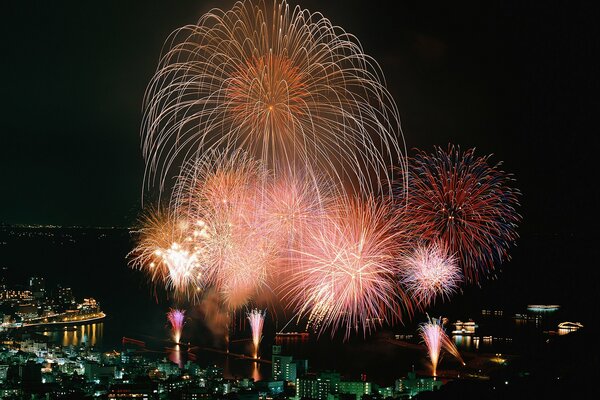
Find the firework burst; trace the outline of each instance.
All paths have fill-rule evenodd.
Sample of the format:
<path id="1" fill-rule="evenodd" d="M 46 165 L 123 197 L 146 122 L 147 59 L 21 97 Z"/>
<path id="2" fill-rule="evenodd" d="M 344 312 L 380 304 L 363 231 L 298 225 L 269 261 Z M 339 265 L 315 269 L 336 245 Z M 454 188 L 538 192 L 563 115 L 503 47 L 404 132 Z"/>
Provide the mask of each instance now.
<path id="1" fill-rule="evenodd" d="M 456 258 L 450 254 L 443 244 L 434 243 L 427 246 L 419 245 L 411 252 L 402 256 L 400 260 L 400 283 L 405 288 L 407 293 L 414 299 L 416 303 L 423 307 L 427 307 L 437 296 L 448 297 L 457 290 L 458 285 L 462 278 L 460 268 L 458 267 Z"/>
<path id="2" fill-rule="evenodd" d="M 145 214 L 141 221 L 141 227 L 139 234 L 138 244 L 130 254 L 130 265 L 145 272 L 153 283 L 157 285 L 163 285 L 167 290 L 172 291 L 178 296 L 185 297 L 194 297 L 196 292 L 202 287 L 202 279 L 203 269 L 200 260 L 200 255 L 191 241 L 188 231 L 188 223 L 184 220 L 169 212 L 162 212 L 158 210 L 151 210 Z"/>
<path id="3" fill-rule="evenodd" d="M 180 343 L 181 335 L 185 321 L 185 311 L 176 309 L 171 309 L 167 314 L 167 318 L 171 326 L 172 333 L 172 337 L 175 343 Z"/>
<path id="4" fill-rule="evenodd" d="M 477 281 L 481 272 L 487 272 L 508 256 L 508 250 L 518 236 L 516 228 L 522 217 L 517 213 L 519 191 L 511 186 L 512 176 L 500 170 L 500 164 L 488 165 L 489 157 L 476 157 L 473 149 L 462 152 L 457 148 L 450 146 L 447 151 L 437 147 L 432 155 L 420 150 L 412 160 L 405 180 L 407 187 L 402 186 L 402 195 L 409 196 L 402 204 L 408 219 L 414 223 L 414 233 L 417 238 L 428 242 L 441 241 L 458 259 L 466 279 L 470 281 Z"/>
<path id="5" fill-rule="evenodd" d="M 283 296 L 296 311 L 298 316 L 307 315 L 309 325 L 321 333 L 330 327 L 332 336 L 338 328 L 343 328 L 346 339 L 351 331 L 362 329 L 364 334 L 384 322 L 400 318 L 402 308 L 411 309 L 408 300 L 397 288 L 395 281 L 398 271 L 397 260 L 402 251 L 403 233 L 400 220 L 388 203 L 352 200 L 340 200 L 324 221 L 305 237 L 299 250 L 294 251 L 291 265 L 296 267 L 282 286 Z"/>
<path id="6" fill-rule="evenodd" d="M 179 178 L 174 193 L 173 208 L 192 222 L 192 241 L 200 256 L 205 269 L 204 285 L 215 288 L 222 296 L 224 302 L 233 309 L 246 303 L 252 295 L 265 285 L 275 262 L 276 248 L 273 233 L 263 222 L 264 190 L 267 184 L 267 176 L 259 162 L 252 160 L 242 153 L 233 154 L 213 153 L 186 165 L 184 169 L 185 173 Z"/>
<path id="7" fill-rule="evenodd" d="M 310 172 L 327 173 L 337 181 L 350 183 L 359 188 L 379 187 L 379 182 L 389 182 L 388 166 L 403 159 L 397 135 L 401 133 L 397 108 L 384 83 L 384 79 L 377 62 L 365 54 L 354 36 L 333 25 L 319 13 L 311 13 L 298 7 L 292 9 L 285 0 L 272 2 L 238 1 L 229 12 L 215 9 L 201 17 L 197 24 L 183 27 L 173 32 L 167 41 L 155 75 L 147 88 L 143 124 L 143 152 L 148 165 L 147 180 L 159 176 L 162 190 L 170 169 L 181 158 L 193 158 L 214 149 L 229 150 L 244 149 L 276 172 L 294 172 L 300 167 Z"/>
<path id="8" fill-rule="evenodd" d="M 257 359 L 258 355 L 259 345 L 262 338 L 262 332 L 265 318 L 266 314 L 266 311 L 262 311 L 257 309 L 253 309 L 247 312 L 247 317 L 249 321 L 252 332 L 252 339 L 254 350 L 253 357 Z"/>

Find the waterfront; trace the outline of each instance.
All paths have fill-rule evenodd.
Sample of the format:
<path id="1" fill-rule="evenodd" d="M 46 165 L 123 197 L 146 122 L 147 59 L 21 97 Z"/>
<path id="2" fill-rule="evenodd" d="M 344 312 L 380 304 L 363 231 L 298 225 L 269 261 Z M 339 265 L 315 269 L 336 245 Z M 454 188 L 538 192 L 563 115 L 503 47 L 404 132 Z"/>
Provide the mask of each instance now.
<path id="1" fill-rule="evenodd" d="M 148 284 L 142 274 L 127 267 L 126 256 L 130 249 L 130 233 L 124 229 L 97 230 L 93 229 L 24 229 L 4 228 L 1 234 L 2 266 L 7 268 L 6 277 L 14 282 L 22 282 L 34 275 L 47 276 L 49 285 L 60 283 L 71 286 L 77 298 L 88 296 L 96 298 L 108 317 L 101 323 L 47 331 L 43 332 L 55 344 L 79 346 L 86 345 L 99 347 L 104 350 L 121 349 L 124 336 L 148 342 L 147 347 L 157 355 L 168 355 L 174 360 L 180 357 L 185 360 L 188 354 L 175 352 L 164 341 L 171 337 L 165 316 L 170 306 L 178 305 L 159 290 L 155 292 Z M 307 358 L 311 369 L 318 370 L 335 369 L 350 377 L 357 377 L 364 373 L 375 382 L 389 384 L 413 369 L 424 372 L 428 371 L 428 360 L 418 338 L 409 339 L 411 346 L 404 346 L 393 338 L 395 334 L 414 334 L 418 323 L 426 317 L 419 313 L 413 319 L 390 329 L 385 329 L 363 339 L 361 335 L 353 335 L 349 342 L 344 342 L 341 337 L 330 338 L 327 333 L 319 339 L 313 335 L 309 340 L 288 340 L 283 343 L 284 351 L 298 358 Z M 460 350 L 472 354 L 518 353 L 528 346 L 528 351 L 536 351 L 535 346 L 521 340 L 519 335 L 541 331 L 527 321 L 520 326 L 510 318 L 516 312 L 525 312 L 526 303 L 541 299 L 525 297 L 522 293 L 503 299 L 508 324 L 500 323 L 501 319 L 483 316 L 481 307 L 503 288 L 491 282 L 484 290 L 479 289 L 455 295 L 451 302 L 440 303 L 430 311 L 432 316 L 448 316 L 451 321 L 474 319 L 480 326 L 478 334 L 482 338 L 478 349 L 474 348 L 474 338 L 464 337 L 456 342 Z M 215 352 L 194 350 L 196 362 L 202 365 L 216 364 L 222 366 L 227 377 L 244 376 L 265 379 L 270 377 L 269 365 L 255 366 L 252 361 L 232 358 Z M 182 304 L 188 311 L 188 319 L 184 329 L 183 340 L 199 346 L 225 349 L 223 336 L 213 335 L 197 308 Z M 236 326 L 232 331 L 230 347 L 231 352 L 250 354 L 250 332 L 243 316 L 237 315 Z M 260 353 L 262 358 L 271 359 L 271 345 L 275 343 L 275 321 L 268 311 Z M 451 370 L 459 366 L 451 357 L 445 357 L 439 368 Z M 276 322 L 280 328 L 289 320 L 289 316 Z M 39 249 L 25 258 L 21 256 L 32 248 Z M 483 336 L 492 336 L 492 342 L 484 342 Z M 513 338 L 512 343 L 493 338 Z M 518 269 L 515 262 L 510 268 Z"/>

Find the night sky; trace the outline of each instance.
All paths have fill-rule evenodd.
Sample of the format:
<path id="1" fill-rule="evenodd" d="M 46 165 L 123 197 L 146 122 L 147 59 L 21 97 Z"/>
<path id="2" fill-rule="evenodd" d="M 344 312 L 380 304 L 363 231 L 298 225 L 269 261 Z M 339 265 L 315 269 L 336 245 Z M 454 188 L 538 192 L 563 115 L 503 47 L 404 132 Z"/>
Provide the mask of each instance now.
<path id="1" fill-rule="evenodd" d="M 520 230 L 524 245 L 514 252 L 517 264 L 504 281 L 524 290 L 546 272 L 552 272 L 540 284 L 557 293 L 566 284 L 566 297 L 577 297 L 580 289 L 599 289 L 587 276 L 594 246 L 592 221 L 597 219 L 599 199 L 596 149 L 599 82 L 597 64 L 592 60 L 600 47 L 593 27 L 598 13 L 590 6 L 568 2 L 568 9 L 554 2 L 514 1 L 504 2 L 486 1 L 470 4 L 455 2 L 407 2 L 290 0 L 313 11 L 319 11 L 360 39 L 365 51 L 379 61 L 400 111 L 407 147 L 431 150 L 433 145 L 457 144 L 464 148 L 476 146 L 480 155 L 494 153 L 493 161 L 504 161 L 504 170 L 514 173 L 523 195 L 521 212 L 525 219 Z M 172 30 L 195 21 L 213 6 L 230 7 L 233 1 L 194 1 L 46 2 L 18 1 L 3 5 L 2 42 L 2 121 L 0 149 L 1 194 L 0 199 L 0 223 L 108 226 L 131 226 L 140 211 L 143 166 L 139 134 L 144 90 L 155 69 L 163 42 Z M 532 238 L 546 240 L 546 247 L 527 245 Z M 561 268 L 571 272 L 563 284 Z"/>

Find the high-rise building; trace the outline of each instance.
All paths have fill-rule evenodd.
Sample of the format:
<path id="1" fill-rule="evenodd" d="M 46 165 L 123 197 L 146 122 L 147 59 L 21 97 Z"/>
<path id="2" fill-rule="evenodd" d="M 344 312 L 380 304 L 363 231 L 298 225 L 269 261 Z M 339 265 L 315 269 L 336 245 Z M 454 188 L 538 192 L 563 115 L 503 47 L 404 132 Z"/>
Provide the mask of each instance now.
<path id="1" fill-rule="evenodd" d="M 293 360 L 292 356 L 281 355 L 281 346 L 275 345 L 274 344 L 272 352 L 272 379 L 275 381 L 285 381 L 293 383 L 295 382 L 297 378 L 305 374 L 308 369 L 308 360 Z"/>
<path id="2" fill-rule="evenodd" d="M 342 394 L 354 395 L 356 400 L 360 400 L 364 394 L 368 395 L 372 394 L 372 385 L 370 382 L 362 381 L 340 381 L 339 384 L 339 393 Z"/>
<path id="3" fill-rule="evenodd" d="M 29 288 L 32 293 L 34 299 L 39 300 L 41 300 L 45 298 L 45 283 L 44 278 L 40 277 L 31 277 L 29 281 Z"/>
<path id="4" fill-rule="evenodd" d="M 75 299 L 71 288 L 67 287 L 57 286 L 56 299 L 57 303 L 61 306 L 68 308 L 73 305 L 75 305 Z"/>
<path id="5" fill-rule="evenodd" d="M 334 400 L 339 391 L 341 378 L 339 373 L 333 372 L 323 372 L 318 374 L 307 374 L 300 378 L 296 378 L 296 400 L 304 399 L 321 400 Z"/>

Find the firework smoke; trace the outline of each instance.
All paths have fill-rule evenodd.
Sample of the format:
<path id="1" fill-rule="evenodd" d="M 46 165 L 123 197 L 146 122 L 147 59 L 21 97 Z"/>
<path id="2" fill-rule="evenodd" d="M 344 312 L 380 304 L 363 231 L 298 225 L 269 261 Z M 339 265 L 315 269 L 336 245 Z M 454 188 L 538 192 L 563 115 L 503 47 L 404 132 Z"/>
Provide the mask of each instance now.
<path id="1" fill-rule="evenodd" d="M 400 260 L 400 283 L 415 302 L 422 307 L 427 307 L 437 296 L 448 297 L 457 290 L 459 283 L 462 279 L 460 268 L 458 267 L 456 258 L 450 254 L 443 244 L 434 243 L 428 246 L 419 245 L 411 252 L 402 256 Z"/>
<path id="2" fill-rule="evenodd" d="M 172 335 L 173 341 L 178 344 L 180 342 L 183 326 L 185 322 L 185 311 L 176 309 L 171 309 L 167 314 L 167 318 L 171 325 Z"/>
<path id="3" fill-rule="evenodd" d="M 409 197 L 402 203 L 408 219 L 414 223 L 414 234 L 416 238 L 430 242 L 441 241 L 458 259 L 467 280 L 477 281 L 481 272 L 488 272 L 504 259 L 508 257 L 508 250 L 517 238 L 516 228 L 521 219 L 517 212 L 519 191 L 511 187 L 513 177 L 499 169 L 500 164 L 491 167 L 488 163 L 489 157 L 476 157 L 473 149 L 463 152 L 450 145 L 447 151 L 436 147 L 433 155 L 420 151 L 412 158 L 406 181 L 408 188 L 402 186 L 401 194 Z"/>
<path id="4" fill-rule="evenodd" d="M 259 345 L 262 337 L 262 333 L 266 311 L 262 311 L 257 309 L 253 309 L 247 312 L 247 317 L 249 321 L 252 332 L 252 339 L 254 350 L 253 357 L 257 359 L 258 355 Z"/>

